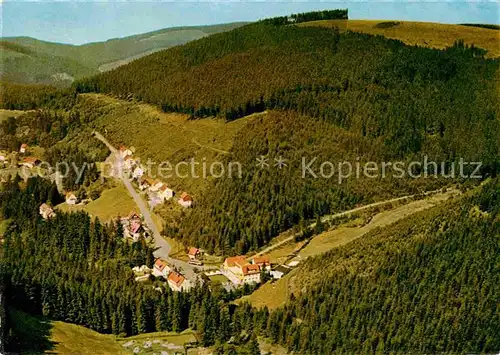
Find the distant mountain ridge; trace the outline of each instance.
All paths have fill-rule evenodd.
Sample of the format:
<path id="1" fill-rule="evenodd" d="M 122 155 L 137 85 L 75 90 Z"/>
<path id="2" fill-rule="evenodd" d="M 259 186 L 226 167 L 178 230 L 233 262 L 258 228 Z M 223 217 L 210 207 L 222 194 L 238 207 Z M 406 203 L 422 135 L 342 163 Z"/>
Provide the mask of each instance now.
<path id="1" fill-rule="evenodd" d="M 9 82 L 47 84 L 59 86 L 68 86 L 75 79 L 105 71 L 110 70 L 146 55 L 216 33 L 228 31 L 246 24 L 241 22 L 203 26 L 179 27 L 168 28 L 121 38 L 116 38 L 101 42 L 95 42 L 82 45 L 74 45 L 44 41 L 29 37 L 6 37 L 0 38 L 0 59 L 2 63 L 0 75 L 1 79 Z"/>

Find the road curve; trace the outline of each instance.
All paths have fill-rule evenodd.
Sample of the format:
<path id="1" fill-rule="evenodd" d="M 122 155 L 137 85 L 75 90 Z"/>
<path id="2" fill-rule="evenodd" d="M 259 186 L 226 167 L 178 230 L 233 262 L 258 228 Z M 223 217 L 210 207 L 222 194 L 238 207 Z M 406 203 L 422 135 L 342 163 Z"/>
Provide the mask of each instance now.
<path id="1" fill-rule="evenodd" d="M 413 198 L 417 196 L 421 195 L 425 196 L 430 195 L 437 193 L 441 191 L 441 189 L 426 192 L 419 194 L 408 195 L 387 200 L 377 202 L 334 214 L 333 215 L 323 216 L 320 221 L 323 223 L 331 221 L 331 220 L 346 216 L 368 209 L 392 203 L 404 200 Z M 275 249 L 293 240 L 299 233 L 296 233 L 264 249 L 251 257 L 266 254 Z M 313 228 L 316 226 L 316 222 L 310 224 L 308 228 Z"/>
<path id="2" fill-rule="evenodd" d="M 117 168 L 118 176 L 125 186 L 137 205 L 143 217 L 146 224 L 152 233 L 155 243 L 155 249 L 154 256 L 166 260 L 185 275 L 188 279 L 193 280 L 196 278 L 194 271 L 196 267 L 183 261 L 171 258 L 169 255 L 171 248 L 170 244 L 162 237 L 160 232 L 153 219 L 151 213 L 142 197 L 137 192 L 132 185 L 128 177 L 124 173 L 121 167 L 122 160 L 117 149 L 103 136 L 94 130 L 93 135 L 98 139 L 105 144 L 114 156 L 115 162 Z"/>

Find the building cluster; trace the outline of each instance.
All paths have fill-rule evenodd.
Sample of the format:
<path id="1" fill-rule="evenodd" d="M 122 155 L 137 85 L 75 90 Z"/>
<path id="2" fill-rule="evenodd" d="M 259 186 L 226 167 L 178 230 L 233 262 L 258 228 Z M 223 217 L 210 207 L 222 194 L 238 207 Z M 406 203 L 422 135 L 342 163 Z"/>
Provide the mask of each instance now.
<path id="1" fill-rule="evenodd" d="M 18 152 L 20 157 L 12 157 L 17 153 L 15 152 L 9 153 L 4 151 L 0 151 L 0 168 L 6 168 L 10 165 L 12 166 L 16 164 L 20 167 L 25 167 L 29 169 L 32 169 L 40 164 L 42 162 L 39 158 L 32 156 L 27 156 L 28 152 L 28 148 L 27 144 L 22 144 Z"/>
<path id="2" fill-rule="evenodd" d="M 262 271 L 269 272 L 271 271 L 271 264 L 268 256 L 253 257 L 250 263 L 245 256 L 233 256 L 225 259 L 224 263 L 221 270 L 224 276 L 226 276 L 233 284 L 237 285 L 257 283 L 261 283 L 261 275 Z"/>
<path id="3" fill-rule="evenodd" d="M 137 242 L 142 238 L 148 238 L 150 235 L 149 229 L 147 227 L 143 222 L 142 217 L 138 214 L 132 211 L 128 216 L 120 218 L 120 222 L 123 228 L 123 234 L 125 238 L 129 238 L 133 240 L 133 242 Z"/>
<path id="4" fill-rule="evenodd" d="M 183 275 L 171 267 L 168 262 L 159 258 L 155 261 L 152 272 L 154 276 L 158 277 L 162 277 L 167 280 L 168 285 L 171 290 L 179 292 L 186 292 L 190 290 L 193 286 L 192 282 Z"/>
<path id="5" fill-rule="evenodd" d="M 122 145 L 119 148 L 119 152 L 122 163 L 123 170 L 134 180 L 136 181 L 140 190 L 148 192 L 149 202 L 151 207 L 165 202 L 173 198 L 176 194 L 167 184 L 157 179 L 153 179 L 145 176 L 145 168 L 141 165 L 139 160 L 134 158 L 132 150 Z M 176 200 L 182 207 L 191 207 L 193 202 L 192 196 L 185 192 L 181 192 L 180 197 Z"/>

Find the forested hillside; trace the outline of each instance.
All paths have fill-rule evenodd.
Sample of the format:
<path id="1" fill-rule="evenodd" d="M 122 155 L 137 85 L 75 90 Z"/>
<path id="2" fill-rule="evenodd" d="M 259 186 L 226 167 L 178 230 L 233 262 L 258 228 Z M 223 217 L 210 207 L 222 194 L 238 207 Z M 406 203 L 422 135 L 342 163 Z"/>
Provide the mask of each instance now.
<path id="1" fill-rule="evenodd" d="M 445 50 L 408 46 L 399 41 L 371 35 L 349 32 L 340 33 L 335 29 L 269 24 L 263 22 L 248 25 L 148 56 L 113 71 L 80 81 L 73 86 L 76 92 L 102 92 L 129 100 L 133 98 L 154 104 L 166 111 L 187 113 L 194 118 L 217 116 L 232 121 L 249 114 L 268 110 L 269 114 L 240 133 L 228 156 L 220 157 L 227 162 L 236 159 L 245 166 L 243 179 L 217 179 L 196 202 L 195 208 L 179 223 L 172 223 L 167 231 L 188 244 L 194 244 L 222 254 L 256 249 L 284 230 L 318 216 L 343 210 L 358 204 L 435 187 L 457 180 L 457 176 L 441 181 L 437 179 L 415 180 L 399 179 L 343 181 L 301 179 L 299 163 L 304 153 L 321 161 L 422 161 L 424 157 L 441 165 L 438 171 L 448 173 L 460 160 L 482 162 L 480 174 L 485 176 L 499 172 L 500 131 L 497 89 L 499 59 L 484 59 L 484 51 L 460 42 Z M 282 156 L 295 165 L 283 170 L 275 169 L 263 172 L 256 168 L 255 159 L 262 155 L 272 159 Z M 44 105 L 73 106 L 75 95 L 59 96 L 45 93 L 32 100 Z M 4 106 L 19 108 L 13 95 L 6 98 Z"/>
<path id="2" fill-rule="evenodd" d="M 255 354 L 255 334 L 263 335 L 301 354 L 368 353 L 378 352 L 433 353 L 447 352 L 493 353 L 500 350 L 500 344 L 497 336 L 500 323 L 497 298 L 500 291 L 500 246 L 498 239 L 500 232 L 500 186 L 497 179 L 484 186 L 480 192 L 411 217 L 399 224 L 372 233 L 355 242 L 308 261 L 294 272 L 296 287 L 286 306 L 271 312 L 266 309 L 255 310 L 246 305 L 235 306 L 227 303 L 232 299 L 228 293 L 210 292 L 208 288 L 197 288 L 188 294 L 171 292 L 167 287 L 163 293 L 133 281 L 129 266 L 152 262 L 151 250 L 136 243 L 130 246 L 122 241 L 120 231 L 110 225 L 104 226 L 82 213 L 62 215 L 45 222 L 38 217 L 36 205 L 45 200 L 55 204 L 60 197 L 55 187 L 38 179 L 31 179 L 24 190 L 14 180 L 4 185 L 1 197 L 3 216 L 13 219 L 5 235 L 1 277 L 5 280 L 7 304 L 30 312 L 84 325 L 104 333 L 133 334 L 158 330 L 182 330 L 189 326 L 199 332 L 202 346 L 216 345 L 217 353 L 225 353 L 223 344 L 230 339 L 244 347 L 239 353 Z"/>
<path id="3" fill-rule="evenodd" d="M 0 74 L 1 80 L 19 83 L 51 84 L 61 87 L 69 86 L 76 79 L 96 74 L 100 71 L 110 70 L 145 55 L 217 33 L 226 31 L 240 26 L 245 23 L 231 23 L 217 25 L 168 28 L 142 34 L 81 45 L 76 45 L 48 42 L 28 37 L 8 37 L 0 38 L 0 55 L 2 63 Z"/>
<path id="4" fill-rule="evenodd" d="M 358 178 L 353 176 L 339 180 L 339 172 L 337 168 L 330 178 L 320 176 L 320 166 L 322 162 L 348 162 L 363 164 L 368 161 L 391 160 L 391 155 L 384 146 L 382 139 L 371 139 L 336 126 L 330 123 L 289 111 L 283 112 L 273 111 L 252 120 L 238 132 L 229 155 L 222 157 L 226 162 L 237 161 L 243 166 L 241 179 L 228 176 L 217 179 L 213 187 L 208 189 L 188 216 L 180 222 L 180 230 L 173 229 L 171 233 L 180 237 L 188 245 L 199 245 L 209 250 L 228 255 L 254 250 L 266 244 L 281 232 L 296 225 L 303 227 L 318 216 L 350 209 L 357 205 L 438 188 L 451 181 L 446 179 L 426 178 L 393 178 L 392 169 L 387 169 L 387 177 L 372 179 L 362 175 Z M 446 153 L 437 149 L 437 143 L 423 147 L 420 155 L 412 155 L 412 159 L 419 159 L 425 154 L 438 161 L 447 159 Z M 309 162 L 314 161 L 310 169 L 320 177 L 315 178 L 303 169 L 302 158 Z M 269 168 L 263 169 L 256 165 L 256 158 L 262 156 L 268 159 Z M 275 159 L 284 158 L 286 166 L 277 167 Z"/>
<path id="5" fill-rule="evenodd" d="M 485 186 L 479 195 L 464 198 L 416 215 L 388 228 L 372 233 L 346 246 L 309 260 L 295 274 L 294 294 L 286 306 L 271 313 L 267 328 L 268 335 L 275 341 L 287 344 L 290 349 L 302 354 L 389 353 L 495 353 L 500 350 L 499 332 L 500 320 L 498 297 L 500 290 L 500 185 L 498 180 Z"/>

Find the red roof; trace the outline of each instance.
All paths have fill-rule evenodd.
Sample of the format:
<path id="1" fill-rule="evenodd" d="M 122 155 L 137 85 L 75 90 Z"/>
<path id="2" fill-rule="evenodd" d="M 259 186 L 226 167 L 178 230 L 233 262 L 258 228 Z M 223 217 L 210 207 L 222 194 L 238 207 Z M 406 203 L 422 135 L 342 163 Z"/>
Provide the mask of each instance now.
<path id="1" fill-rule="evenodd" d="M 248 264 L 248 262 L 244 256 L 236 256 L 234 257 L 230 257 L 225 259 L 225 262 L 228 266 L 229 267 L 237 266 L 242 267 Z"/>
<path id="2" fill-rule="evenodd" d="M 136 233 L 140 230 L 141 226 L 141 223 L 136 220 L 134 220 L 131 222 L 130 229 L 132 233 Z"/>
<path id="3" fill-rule="evenodd" d="M 170 273 L 168 277 L 168 280 L 172 282 L 177 286 L 175 287 L 180 287 L 185 280 L 184 276 L 174 271 Z"/>
<path id="4" fill-rule="evenodd" d="M 155 262 L 155 267 L 161 271 L 163 271 L 164 268 L 168 266 L 168 263 L 165 261 L 161 259 L 157 259 Z"/>
<path id="5" fill-rule="evenodd" d="M 261 264 L 268 265 L 270 264 L 270 260 L 269 256 L 265 255 L 263 256 L 255 257 L 252 259 L 254 264 Z"/>
<path id="6" fill-rule="evenodd" d="M 21 148 L 26 148 L 27 146 L 27 144 L 23 144 L 22 143 Z"/>
<path id="7" fill-rule="evenodd" d="M 165 184 L 163 184 L 160 188 L 161 191 L 167 191 L 165 190 L 169 189 L 167 185 Z"/>
<path id="8" fill-rule="evenodd" d="M 251 264 L 250 264 L 242 267 L 242 271 L 244 275 L 252 274 L 256 274 L 256 273 L 260 272 L 260 268 L 259 265 Z"/>
<path id="9" fill-rule="evenodd" d="M 201 251 L 198 248 L 192 247 L 190 248 L 189 249 L 188 255 L 195 256 Z"/>
<path id="10" fill-rule="evenodd" d="M 120 151 L 123 151 L 127 149 L 124 145 L 121 145 L 119 148 Z"/>
<path id="11" fill-rule="evenodd" d="M 23 159 L 23 162 L 26 163 L 35 163 L 39 161 L 39 159 L 35 157 L 27 157 Z"/>
<path id="12" fill-rule="evenodd" d="M 192 197 L 188 194 L 186 192 L 182 192 L 180 199 L 184 201 L 192 201 Z"/>

